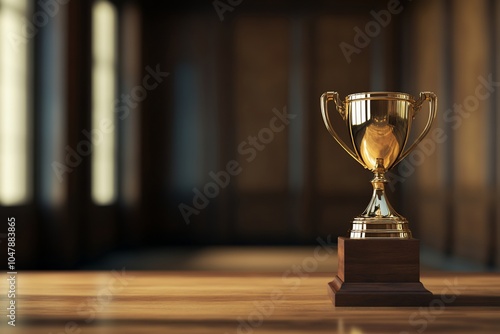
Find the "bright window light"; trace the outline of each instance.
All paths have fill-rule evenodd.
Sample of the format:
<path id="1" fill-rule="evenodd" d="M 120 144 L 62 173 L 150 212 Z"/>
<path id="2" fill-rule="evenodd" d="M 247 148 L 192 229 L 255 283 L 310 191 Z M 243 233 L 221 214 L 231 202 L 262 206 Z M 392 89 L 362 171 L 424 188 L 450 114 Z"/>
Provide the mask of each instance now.
<path id="1" fill-rule="evenodd" d="M 28 9 L 26 0 L 9 1 L 5 0 L 0 0 L 0 30 L 3 36 L 0 40 L 0 204 L 6 206 L 21 205 L 26 203 L 31 195 L 31 188 L 29 182 L 29 147 L 30 137 L 28 116 L 28 52 L 31 41 L 23 35 L 23 27 Z"/>
<path id="2" fill-rule="evenodd" d="M 116 59 L 117 15 L 116 8 L 108 1 L 98 1 L 93 5 L 92 16 L 92 55 L 93 59 L 92 72 L 92 131 L 100 136 L 96 135 L 94 141 L 91 172 L 91 192 L 93 201 L 100 205 L 108 205 L 114 202 L 116 198 L 116 181 L 115 177 L 116 163 L 116 148 L 114 101 L 116 97 L 116 70 L 117 63 Z"/>

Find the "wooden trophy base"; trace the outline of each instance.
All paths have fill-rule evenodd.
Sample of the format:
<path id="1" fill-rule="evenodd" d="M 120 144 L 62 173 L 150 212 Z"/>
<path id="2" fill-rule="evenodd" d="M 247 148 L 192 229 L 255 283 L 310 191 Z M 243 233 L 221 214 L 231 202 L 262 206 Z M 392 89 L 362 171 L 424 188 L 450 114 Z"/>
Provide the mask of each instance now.
<path id="1" fill-rule="evenodd" d="M 432 293 L 426 289 L 420 281 L 419 250 L 419 241 L 415 239 L 353 239 L 338 237 L 338 275 L 328 284 L 328 290 L 334 306 L 428 306 L 433 297 Z"/>

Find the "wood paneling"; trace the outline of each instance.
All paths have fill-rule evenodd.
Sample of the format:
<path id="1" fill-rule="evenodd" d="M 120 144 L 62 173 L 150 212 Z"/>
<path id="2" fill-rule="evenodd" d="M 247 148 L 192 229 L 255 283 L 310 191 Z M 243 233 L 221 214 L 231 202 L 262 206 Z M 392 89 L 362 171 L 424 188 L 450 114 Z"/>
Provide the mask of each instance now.
<path id="1" fill-rule="evenodd" d="M 300 122 L 300 119 L 286 119 L 288 96 L 288 82 L 290 43 L 290 25 L 287 19 L 280 17 L 245 17 L 235 21 L 234 40 L 234 125 L 236 132 L 234 145 L 235 159 L 241 167 L 241 173 L 236 178 L 236 185 L 238 193 L 237 222 L 239 234 L 248 235 L 262 235 L 265 230 L 269 238 L 279 230 L 282 236 L 288 225 L 287 217 L 286 192 L 288 185 L 288 127 L 290 122 Z"/>
<path id="2" fill-rule="evenodd" d="M 493 15 L 488 13 L 496 7 L 487 1 L 470 2 L 458 0 L 449 2 L 421 1 L 411 14 L 410 35 L 413 42 L 410 49 L 412 71 L 414 80 L 409 86 L 417 92 L 423 90 L 433 90 L 438 95 L 438 116 L 428 139 L 433 139 L 432 132 L 438 130 L 444 132 L 445 141 L 435 143 L 436 148 L 404 183 L 406 206 L 412 210 L 412 216 L 417 219 L 419 235 L 423 244 L 436 248 L 448 254 L 485 264 L 492 264 L 500 238 L 492 235 L 498 216 L 494 194 L 498 192 L 496 184 L 498 152 L 494 153 L 498 143 L 497 129 L 490 123 L 497 121 L 494 94 L 488 94 L 486 87 L 476 88 L 482 84 L 482 78 L 487 79 L 496 67 Z M 425 121 L 424 117 L 417 117 L 416 128 L 421 127 Z"/>
<path id="3" fill-rule="evenodd" d="M 445 187 L 445 173 L 449 172 L 446 167 L 450 164 L 446 159 L 446 143 L 441 140 L 444 135 L 435 135 L 446 132 L 446 125 L 443 116 L 446 110 L 447 104 L 444 84 L 448 81 L 444 77 L 444 24 L 445 7 L 443 2 L 433 1 L 422 1 L 412 14 L 412 36 L 407 37 L 411 40 L 408 52 L 413 60 L 412 72 L 408 77 L 402 79 L 417 99 L 421 91 L 431 91 L 437 94 L 438 100 L 438 114 L 435 120 L 431 131 L 423 142 L 416 150 L 420 156 L 424 157 L 422 163 L 417 159 L 408 159 L 399 166 L 399 174 L 404 177 L 403 186 L 408 213 L 414 220 L 410 220 L 410 229 L 417 231 L 416 236 L 422 239 L 422 244 L 444 251 L 446 238 L 447 216 L 446 206 L 447 194 L 450 190 Z M 414 121 L 412 128 L 412 134 L 409 144 L 420 134 L 427 121 L 429 109 L 428 102 L 425 102 Z M 418 195 L 418 201 L 413 200 Z M 407 172 L 414 169 L 414 173 Z"/>
<path id="4" fill-rule="evenodd" d="M 454 74 L 453 91 L 453 101 L 449 101 L 450 107 L 458 105 L 462 106 L 462 112 L 455 112 L 454 116 L 462 120 L 461 124 L 456 123 L 454 142 L 454 157 L 453 164 L 456 169 L 454 182 L 456 186 L 454 224 L 456 228 L 455 240 L 454 244 L 456 255 L 462 256 L 485 263 L 487 257 L 488 247 L 487 239 L 488 235 L 488 182 L 488 166 L 490 159 L 488 152 L 488 124 L 491 99 L 481 99 L 477 94 L 476 88 L 480 82 L 477 77 L 487 78 L 491 71 L 489 60 L 491 49 L 488 39 L 488 4 L 486 0 L 472 2 L 460 0 L 454 2 L 452 7 L 453 53 L 454 58 L 453 67 Z"/>
<path id="5" fill-rule="evenodd" d="M 234 104 L 236 136 L 236 141 L 235 145 L 238 149 L 237 160 L 243 168 L 243 172 L 238 176 L 237 183 L 239 191 L 284 191 L 287 187 L 287 125 L 280 120 L 273 111 L 275 107 L 280 115 L 286 107 L 288 99 L 288 80 L 290 44 L 290 26 L 288 20 L 279 17 L 269 18 L 256 17 L 240 18 L 235 24 L 234 43 L 234 77 L 235 91 Z M 249 136 L 256 137 L 258 143 L 253 145 Z M 272 126 L 282 131 L 272 131 Z M 276 123 L 270 124 L 272 119 L 277 119 Z M 288 122 L 299 120 L 293 119 Z"/>
<path id="6" fill-rule="evenodd" d="M 497 204 L 500 202 L 500 134 L 496 131 L 491 131 L 494 143 L 491 147 L 492 160 L 494 161 L 493 168 L 495 181 L 492 184 L 494 188 L 491 192 L 493 195 L 493 216 L 491 220 L 493 223 L 493 227 L 490 236 L 494 241 L 492 244 L 493 263 L 498 267 L 500 267 L 500 205 Z M 497 79 L 500 77 L 500 63 L 498 59 L 500 54 L 500 43 L 497 42 L 500 36 L 500 2 L 494 2 L 490 9 L 490 14 L 492 18 L 490 24 L 492 32 L 491 38 L 490 40 L 494 47 L 493 54 L 493 70 Z M 495 102 L 491 118 L 490 129 L 494 130 L 500 128 L 500 118 L 497 113 L 497 112 L 500 107 L 500 93 L 497 89 L 494 94 L 495 98 Z"/>
<path id="7" fill-rule="evenodd" d="M 406 4 L 402 13 L 392 17 L 390 24 L 348 60 L 342 52 L 341 43 L 355 44 L 357 29 L 363 30 L 374 18 L 371 12 L 386 9 L 387 1 L 322 2 L 317 4 L 279 1 L 272 5 L 262 2 L 237 5 L 222 22 L 210 4 L 185 5 L 180 11 L 151 1 L 137 3 L 143 16 L 137 23 L 141 50 L 123 56 L 121 65 L 134 66 L 134 74 L 122 74 L 130 81 L 141 80 L 146 66 L 157 66 L 171 74 L 158 89 L 149 93 L 135 114 L 123 124 L 119 173 L 121 197 L 130 199 L 110 208 L 96 207 L 89 201 L 90 158 L 84 160 L 63 186 L 67 193 L 65 204 L 53 219 L 38 202 L 34 211 L 42 233 L 34 237 L 42 246 L 43 262 L 66 267 L 90 256 L 98 257 L 123 242 L 140 246 L 176 243 L 284 243 L 311 242 L 318 235 L 345 235 L 352 218 L 363 211 L 370 197 L 372 175 L 346 154 L 327 132 L 320 116 L 319 97 L 324 91 L 337 90 L 342 98 L 351 93 L 374 90 L 402 90 L 416 95 L 423 90 L 435 91 L 439 100 L 439 112 L 434 128 L 446 131 L 447 141 L 435 143 L 435 148 L 405 181 L 388 190 L 394 208 L 410 220 L 411 227 L 425 245 L 481 263 L 500 263 L 500 213 L 497 207 L 500 190 L 498 171 L 500 158 L 497 109 L 500 105 L 499 92 L 493 98 L 481 100 L 473 111 L 453 111 L 454 105 L 471 103 L 481 76 L 485 78 L 495 71 L 494 82 L 499 78 L 498 53 L 499 4 L 486 0 L 474 2 L 462 0 L 438 1 L 423 0 Z M 90 74 L 90 6 L 71 2 L 68 6 L 66 98 L 64 145 L 74 147 L 82 139 L 81 130 L 89 128 Z M 208 172 L 222 170 L 233 158 L 241 164 L 242 170 L 193 220 L 193 224 L 186 226 L 177 206 L 182 202 L 192 205 L 193 187 L 202 188 L 211 181 Z M 300 110 L 300 117 L 289 120 L 299 125 L 292 130 L 285 125 L 282 131 L 272 132 L 270 123 L 291 104 L 287 110 Z M 335 126 L 348 143 L 346 124 L 331 110 Z M 421 130 L 426 117 L 424 112 L 415 119 L 414 132 Z M 117 1 L 117 9 L 126 18 L 122 2 Z M 44 137 L 43 129 L 36 124 L 37 137 Z M 267 143 L 251 144 L 252 136 Z M 44 173 L 35 174 L 35 183 L 43 179 Z M 291 165 L 302 157 L 300 169 Z M 132 214 L 130 208 L 135 202 L 138 209 Z M 125 89 L 140 83 L 129 82 Z M 175 123 L 179 116 L 185 122 Z M 127 217 L 125 223 L 116 217 Z M 121 229 L 125 238 L 118 238 Z"/>

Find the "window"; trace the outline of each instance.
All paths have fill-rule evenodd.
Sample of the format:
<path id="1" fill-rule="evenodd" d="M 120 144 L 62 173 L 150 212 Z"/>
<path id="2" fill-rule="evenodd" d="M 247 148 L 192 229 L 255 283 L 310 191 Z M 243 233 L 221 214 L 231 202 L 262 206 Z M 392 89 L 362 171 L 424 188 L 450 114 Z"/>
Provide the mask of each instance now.
<path id="1" fill-rule="evenodd" d="M 98 1 L 93 5 L 92 16 L 92 114 L 92 131 L 98 131 L 101 136 L 98 140 L 93 141 L 93 151 L 91 173 L 91 195 L 94 202 L 100 205 L 109 205 L 115 201 L 117 192 L 116 181 L 116 144 L 115 123 L 114 102 L 116 98 L 117 86 L 116 82 L 117 74 L 117 10 L 109 1 Z"/>
<path id="2" fill-rule="evenodd" d="M 27 204 L 31 196 L 30 175 L 31 167 L 30 143 L 31 139 L 30 126 L 30 93 L 28 61 L 32 36 L 28 34 L 25 18 L 30 11 L 27 0 L 0 0 L 0 30 L 5 37 L 0 39 L 0 204 L 7 206 Z"/>

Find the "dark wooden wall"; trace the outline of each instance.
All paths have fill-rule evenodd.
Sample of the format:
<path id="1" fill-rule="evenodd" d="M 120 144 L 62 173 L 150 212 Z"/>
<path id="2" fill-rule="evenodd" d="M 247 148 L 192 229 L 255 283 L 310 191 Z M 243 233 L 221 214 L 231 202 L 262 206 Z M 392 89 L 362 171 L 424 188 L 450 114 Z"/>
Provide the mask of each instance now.
<path id="1" fill-rule="evenodd" d="M 200 1 L 178 6 L 152 1 L 115 1 L 119 15 L 119 93 L 129 93 L 147 73 L 146 66 L 170 73 L 117 128 L 118 198 L 114 205 L 96 206 L 90 196 L 90 159 L 85 160 L 63 183 L 40 181 L 54 177 L 43 152 L 52 152 L 57 159 L 64 157 L 64 146 L 74 146 L 83 139 L 81 131 L 90 127 L 90 2 L 70 2 L 58 15 L 65 43 L 54 51 L 61 61 L 65 90 L 60 92 L 62 113 L 55 116 L 36 103 L 45 96 L 41 87 L 51 74 L 41 70 L 47 63 L 41 52 L 54 30 L 44 29 L 34 40 L 35 105 L 34 109 L 34 199 L 28 206 L 0 208 L 4 215 L 18 214 L 26 222 L 18 233 L 30 243 L 22 245 L 24 266 L 34 268 L 68 268 L 97 259 L 111 250 L 175 245 L 252 244 L 313 244 L 318 236 L 345 236 L 351 219 L 365 209 L 371 193 L 371 174 L 350 158 L 328 134 L 319 113 L 319 96 L 325 91 L 336 90 L 342 95 L 366 91 L 402 91 L 417 95 L 424 90 L 435 91 L 439 99 L 439 115 L 434 127 L 445 137 L 410 173 L 395 169 L 399 181 L 392 184 L 388 194 L 397 210 L 410 219 L 411 227 L 423 244 L 446 256 L 458 256 L 490 267 L 500 263 L 500 221 L 497 203 L 499 197 L 497 116 L 498 98 L 497 87 L 464 117 L 452 106 L 472 101 L 480 77 L 498 79 L 498 4 L 494 1 L 401 1 L 402 10 L 390 16 L 390 22 L 347 60 L 340 47 L 342 42 L 355 45 L 356 28 L 364 30 L 369 22 L 376 22 L 371 11 L 387 11 L 388 1 L 343 1 L 287 2 L 243 1 L 220 17 L 211 3 Z M 232 160 L 238 162 L 240 172 L 186 224 L 178 206 L 182 203 L 193 207 L 193 187 L 202 190 L 212 179 L 209 173 L 223 171 Z M 49 146 L 46 124 L 54 122 L 56 118 L 63 144 Z M 295 117 L 279 131 L 269 132 L 274 117 L 285 110 Z M 250 154 L 250 135 L 268 139 Z M 416 118 L 415 133 L 424 126 L 425 114 Z M 333 116 L 341 134 L 348 137 L 339 116 Z M 60 193 L 59 199 L 46 195 Z"/>
<path id="2" fill-rule="evenodd" d="M 422 241 L 436 249 L 480 263 L 492 265 L 500 263 L 500 221 L 498 213 L 499 194 L 498 135 L 498 87 L 482 84 L 490 78 L 496 83 L 499 77 L 498 68 L 498 17 L 500 8 L 497 1 L 446 1 L 440 2 L 426 1 L 417 7 L 405 25 L 413 27 L 409 37 L 416 51 L 407 54 L 413 66 L 408 73 L 414 80 L 406 87 L 414 89 L 427 89 L 435 91 L 440 99 L 439 106 L 440 110 L 435 127 L 444 131 L 446 140 L 436 141 L 436 151 L 425 159 L 425 163 L 418 167 L 405 189 L 407 206 L 414 212 Z"/>
<path id="3" fill-rule="evenodd" d="M 173 74 L 166 87 L 169 100 L 165 102 L 171 109 L 172 113 L 148 113 L 156 127 L 149 134 L 164 143 L 171 139 L 169 153 L 161 157 L 153 154 L 154 160 L 145 169 L 159 178 L 167 178 L 167 187 L 157 191 L 168 191 L 169 202 L 153 202 L 147 212 L 165 222 L 163 235 L 157 237 L 177 242 L 181 240 L 205 244 L 218 243 L 311 243 L 320 235 L 345 235 L 351 219 L 363 210 L 371 194 L 370 175 L 346 155 L 327 133 L 319 114 L 319 97 L 325 90 L 338 90 L 342 95 L 377 88 L 397 89 L 397 70 L 390 67 L 399 62 L 399 50 L 394 45 L 398 39 L 397 25 L 401 18 L 393 16 L 393 23 L 381 31 L 380 40 L 374 40 L 348 63 L 338 44 L 344 41 L 353 44 L 356 26 L 362 27 L 373 18 L 369 13 L 372 8 L 384 8 L 385 3 L 370 4 L 362 2 L 353 7 L 345 7 L 339 3 L 330 4 L 320 11 L 314 6 L 270 7 L 265 3 L 244 4 L 225 14 L 225 19 L 221 22 L 212 7 L 198 13 L 187 9 L 172 13 L 160 11 L 156 6 L 147 7 L 149 45 L 157 45 L 152 52 L 150 64 L 159 61 Z M 222 171 L 233 158 L 241 167 L 241 171 L 200 214 L 190 216 L 190 224 L 186 226 L 179 212 L 179 202 L 193 207 L 193 186 L 200 190 L 211 181 L 209 171 Z M 295 117 L 261 147 L 249 153 L 249 136 L 257 136 L 268 127 L 275 114 L 272 110 L 285 111 Z M 196 181 L 178 189 L 179 179 L 185 179 L 186 169 L 176 167 L 177 161 L 196 161 L 197 157 L 201 160 L 194 170 L 189 165 L 190 179 Z M 181 74 L 192 80 L 189 87 L 174 87 Z M 163 105 L 149 98 L 144 104 L 157 109 Z M 195 106 L 183 100 L 188 96 L 199 103 Z M 175 110 L 178 105 L 187 105 L 191 110 Z M 172 128 L 164 131 L 167 116 Z M 183 116 L 193 123 L 185 124 L 179 121 Z M 182 146 L 190 148 L 175 156 Z M 343 127 L 340 118 L 336 117 L 339 128 Z M 382 76 L 375 67 L 385 70 Z M 183 135 L 172 136 L 179 130 Z"/>

